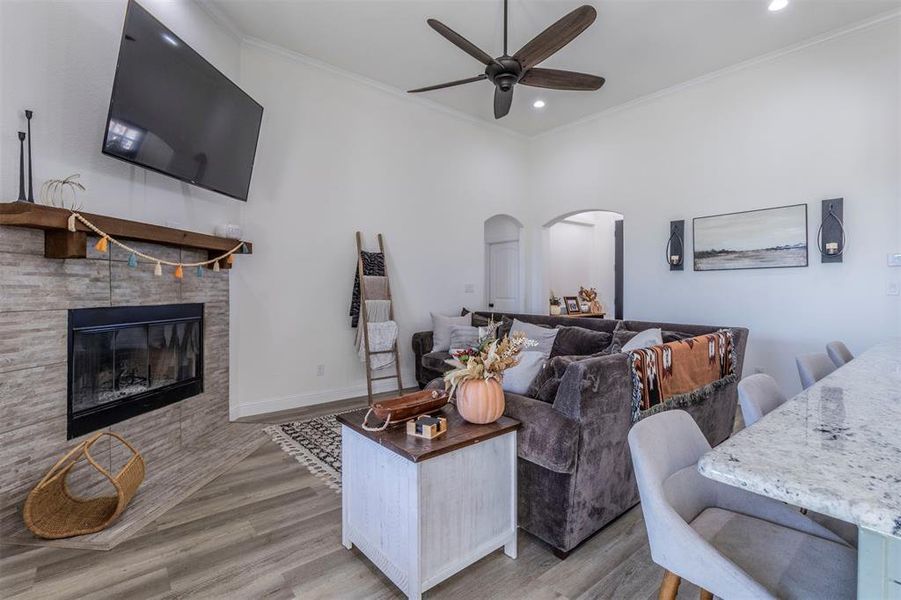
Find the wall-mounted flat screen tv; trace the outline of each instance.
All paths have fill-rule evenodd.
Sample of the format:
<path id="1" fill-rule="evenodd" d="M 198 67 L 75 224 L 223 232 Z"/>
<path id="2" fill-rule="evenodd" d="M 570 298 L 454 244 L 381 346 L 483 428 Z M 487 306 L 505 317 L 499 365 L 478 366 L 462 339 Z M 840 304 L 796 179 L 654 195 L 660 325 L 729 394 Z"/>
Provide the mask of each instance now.
<path id="1" fill-rule="evenodd" d="M 132 0 L 128 4 L 102 150 L 106 154 L 240 200 L 247 200 L 261 122 L 263 108 L 248 95 L 142 7 Z"/>

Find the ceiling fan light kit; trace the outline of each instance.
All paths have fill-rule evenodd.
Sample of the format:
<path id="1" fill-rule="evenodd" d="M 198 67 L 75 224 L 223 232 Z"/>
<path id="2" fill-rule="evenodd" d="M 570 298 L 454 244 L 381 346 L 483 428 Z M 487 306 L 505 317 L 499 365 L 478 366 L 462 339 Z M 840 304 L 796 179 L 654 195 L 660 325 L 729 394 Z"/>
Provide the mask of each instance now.
<path id="1" fill-rule="evenodd" d="M 494 113 L 496 120 L 508 115 L 512 103 L 514 87 L 517 83 L 540 88 L 570 91 L 595 91 L 605 84 L 604 78 L 598 76 L 564 70 L 536 68 L 535 66 L 554 54 L 574 39 L 593 23 L 597 15 L 596 11 L 592 6 L 584 5 L 568 13 L 530 41 L 512 56 L 507 55 L 507 0 L 504 0 L 504 50 L 502 56 L 494 58 L 436 19 L 428 19 L 427 23 L 437 32 L 466 53 L 485 65 L 484 73 L 473 77 L 411 90 L 408 93 L 418 93 L 466 84 L 487 79 L 495 86 L 494 99 Z M 537 100 L 532 104 L 536 108 L 544 107 L 544 101 Z"/>

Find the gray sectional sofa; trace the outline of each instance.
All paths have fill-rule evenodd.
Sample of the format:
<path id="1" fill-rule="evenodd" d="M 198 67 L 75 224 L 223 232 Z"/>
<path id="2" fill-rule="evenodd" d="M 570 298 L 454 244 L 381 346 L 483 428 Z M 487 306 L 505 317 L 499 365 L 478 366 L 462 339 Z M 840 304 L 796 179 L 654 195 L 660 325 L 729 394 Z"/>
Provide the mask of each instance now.
<path id="1" fill-rule="evenodd" d="M 518 437 L 519 526 L 550 544 L 558 556 L 563 556 L 639 501 L 626 435 L 632 425 L 631 408 L 632 381 L 626 355 L 614 349 L 612 353 L 599 352 L 587 357 L 567 360 L 553 394 L 540 398 L 507 393 L 505 414 L 523 422 Z M 732 431 L 737 403 L 737 381 L 741 376 L 748 329 L 731 327 L 734 336 L 736 381 L 727 381 L 681 403 L 680 407 L 692 415 L 711 444 L 715 445 L 726 439 Z M 504 316 L 547 326 L 577 326 L 599 332 L 640 331 L 654 327 L 686 336 L 709 333 L 725 327 L 649 322 L 567 318 L 530 315 L 495 315 L 495 321 Z M 427 357 L 431 350 L 431 331 L 414 334 L 413 346 L 417 357 L 417 375 L 439 377 L 443 368 L 437 356 Z M 428 387 L 442 386 L 441 380 L 434 380 Z M 490 313 L 474 313 L 486 318 Z"/>

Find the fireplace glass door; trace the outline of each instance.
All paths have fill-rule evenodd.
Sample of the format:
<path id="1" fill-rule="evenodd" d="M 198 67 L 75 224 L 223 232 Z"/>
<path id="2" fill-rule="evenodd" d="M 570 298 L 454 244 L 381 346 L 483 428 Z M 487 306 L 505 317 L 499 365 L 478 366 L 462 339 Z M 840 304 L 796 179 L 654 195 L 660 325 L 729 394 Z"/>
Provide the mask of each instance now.
<path id="1" fill-rule="evenodd" d="M 70 433 L 73 420 L 86 419 L 95 429 L 119 420 L 177 401 L 202 390 L 202 305 L 169 305 L 162 307 L 133 307 L 71 311 L 69 339 L 69 363 Z M 108 411 L 119 414 L 122 418 L 114 418 Z"/>

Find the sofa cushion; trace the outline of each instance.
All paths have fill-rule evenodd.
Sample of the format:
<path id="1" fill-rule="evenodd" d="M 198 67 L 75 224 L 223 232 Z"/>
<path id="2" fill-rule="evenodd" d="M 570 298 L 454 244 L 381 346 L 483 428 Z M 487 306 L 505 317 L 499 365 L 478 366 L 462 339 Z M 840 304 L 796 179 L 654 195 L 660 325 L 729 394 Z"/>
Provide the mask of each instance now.
<path id="1" fill-rule="evenodd" d="M 547 361 L 544 367 L 535 377 L 525 395 L 538 400 L 552 404 L 555 400 L 560 383 L 568 366 L 576 361 L 603 355 L 607 352 L 603 351 L 594 355 L 582 356 L 575 356 L 571 355 L 554 357 Z"/>
<path id="2" fill-rule="evenodd" d="M 598 331 L 576 326 L 562 326 L 557 326 L 558 333 L 554 341 L 550 356 L 586 356 L 605 351 L 611 344 L 613 337 L 611 333 Z"/>
<path id="3" fill-rule="evenodd" d="M 508 392 L 505 395 L 505 414 L 520 421 L 522 425 L 518 432 L 517 439 L 518 457 L 557 473 L 574 473 L 578 453 L 579 433 L 579 423 L 556 410 L 550 405 L 531 398 Z"/>
<path id="4" fill-rule="evenodd" d="M 421 362 L 422 366 L 429 369 L 443 373 L 452 369 L 452 367 L 445 362 L 451 358 L 450 352 L 444 351 L 435 351 L 423 355 Z"/>

